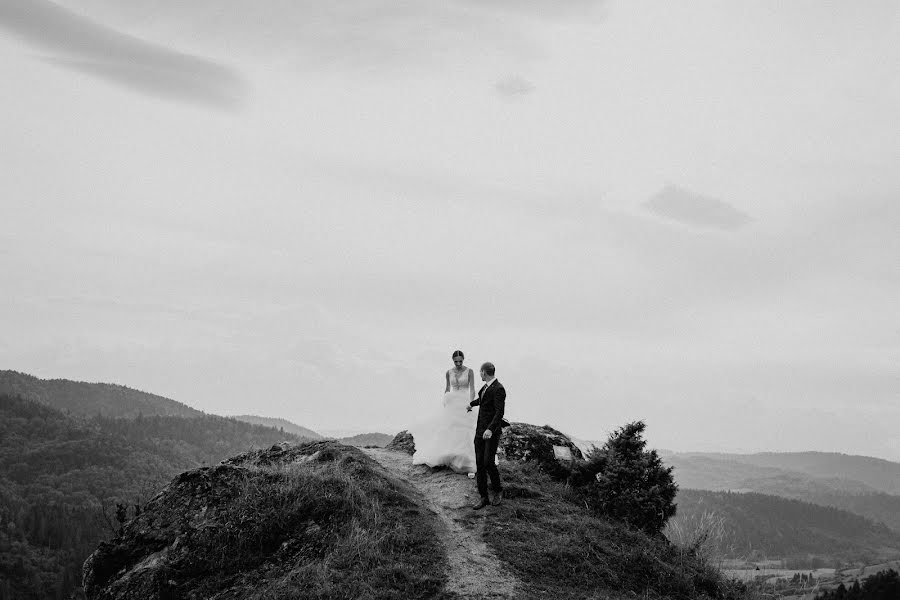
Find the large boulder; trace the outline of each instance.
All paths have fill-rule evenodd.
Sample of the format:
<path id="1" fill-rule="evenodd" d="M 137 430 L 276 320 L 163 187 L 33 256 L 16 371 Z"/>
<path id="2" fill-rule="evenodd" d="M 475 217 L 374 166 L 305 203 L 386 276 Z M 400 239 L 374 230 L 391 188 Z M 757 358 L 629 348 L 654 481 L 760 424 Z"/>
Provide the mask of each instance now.
<path id="1" fill-rule="evenodd" d="M 560 461 L 578 460 L 583 459 L 583 454 L 567 435 L 547 425 L 539 426 L 514 421 L 509 427 L 504 429 L 499 443 L 498 454 L 502 460 L 517 461 L 536 461 L 542 464 L 555 464 Z"/>

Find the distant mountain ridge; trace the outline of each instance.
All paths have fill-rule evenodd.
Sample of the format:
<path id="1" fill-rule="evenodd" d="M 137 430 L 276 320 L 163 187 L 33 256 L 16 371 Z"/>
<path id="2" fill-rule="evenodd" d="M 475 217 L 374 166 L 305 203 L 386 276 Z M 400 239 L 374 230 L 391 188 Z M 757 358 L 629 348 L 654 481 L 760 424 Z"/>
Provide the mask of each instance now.
<path id="1" fill-rule="evenodd" d="M 879 490 L 857 480 L 844 479 L 837 477 L 820 477 L 795 470 L 764 466 L 742 462 L 731 455 L 724 455 L 720 458 L 706 455 L 680 454 L 665 457 L 664 462 L 675 467 L 676 477 L 680 486 L 689 488 L 731 491 L 746 491 L 755 490 L 759 485 L 768 486 L 774 481 L 790 482 L 794 485 L 801 481 L 807 488 L 811 485 L 834 491 L 840 491 L 852 493 L 871 493 Z"/>
<path id="2" fill-rule="evenodd" d="M 371 446 L 384 447 L 393 440 L 394 436 L 376 432 L 374 433 L 365 433 L 339 439 L 338 441 L 347 445 L 364 447 L 367 446 Z"/>
<path id="3" fill-rule="evenodd" d="M 187 405 L 168 398 L 115 384 L 82 382 L 63 379 L 43 379 L 30 375 L 10 370 L 0 370 L 0 394 L 7 394 L 33 400 L 59 410 L 81 416 L 92 417 L 99 414 L 110 417 L 134 418 L 140 414 L 146 416 L 168 416 L 199 417 L 205 413 Z"/>
<path id="4" fill-rule="evenodd" d="M 0 370 L 0 393 L 32 400 L 58 410 L 82 417 L 94 417 L 98 416 L 133 419 L 139 416 L 173 416 L 193 418 L 207 416 L 204 412 L 172 399 L 117 384 L 83 382 L 64 379 L 42 379 L 28 374 L 10 370 Z M 307 440 L 317 441 L 325 438 L 318 433 L 282 418 L 274 418 L 251 415 L 239 415 L 228 417 L 250 424 L 274 428 Z"/>
<path id="5" fill-rule="evenodd" d="M 268 426 L 277 429 L 282 429 L 286 432 L 313 441 L 324 440 L 323 436 L 312 430 L 298 425 L 292 422 L 282 418 L 277 418 L 265 417 L 254 415 L 236 415 L 229 418 L 236 419 L 251 424 Z"/>
<path id="6" fill-rule="evenodd" d="M 822 478 L 836 478 L 861 482 L 876 490 L 890 494 L 900 494 L 900 463 L 872 457 L 837 453 L 808 451 L 810 452 L 770 453 L 723 455 L 737 461 L 762 467 L 772 467 L 790 471 L 795 471 Z"/>
<path id="7" fill-rule="evenodd" d="M 894 489 L 896 482 L 890 476 L 890 464 L 900 468 L 898 464 L 867 457 L 855 457 L 830 453 L 809 453 L 746 455 L 715 453 L 672 453 L 664 457 L 665 464 L 675 467 L 674 475 L 681 488 L 717 491 L 754 492 L 783 497 L 846 510 L 858 515 L 881 522 L 900 532 L 900 496 L 884 491 Z M 852 472 L 847 464 L 874 465 L 889 475 L 882 479 L 874 476 L 876 470 Z M 835 461 L 832 468 L 827 467 L 830 460 Z M 856 477 L 868 480 L 864 482 Z"/>

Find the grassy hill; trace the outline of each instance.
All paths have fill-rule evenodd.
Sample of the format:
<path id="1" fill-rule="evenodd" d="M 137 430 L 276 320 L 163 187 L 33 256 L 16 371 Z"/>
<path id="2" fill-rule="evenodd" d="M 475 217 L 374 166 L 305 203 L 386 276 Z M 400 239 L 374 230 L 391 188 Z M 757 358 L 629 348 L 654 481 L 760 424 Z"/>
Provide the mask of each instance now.
<path id="1" fill-rule="evenodd" d="M 525 581 L 526 598 L 656 598 L 660 599 L 745 598 L 745 593 L 740 587 L 727 584 L 718 572 L 693 553 L 660 537 L 652 537 L 597 516 L 584 506 L 583 499 L 566 484 L 554 480 L 540 470 L 537 462 L 504 462 L 503 473 L 506 499 L 502 511 L 484 521 L 486 543 Z"/>
<path id="2" fill-rule="evenodd" d="M 3 369 L 0 373 L 0 394 L 16 395 L 42 403 L 62 411 L 76 415 L 92 417 L 101 414 L 105 416 L 133 418 L 140 414 L 145 416 L 164 415 L 191 417 L 201 416 L 203 413 L 182 403 L 160 396 L 114 384 L 78 382 L 62 379 L 45 380 L 26 374 Z"/>
<path id="3" fill-rule="evenodd" d="M 33 400 L 0 394 L 0 577 L 9 590 L 9 599 L 65 598 L 80 580 L 81 564 L 99 542 L 109 537 L 117 527 L 115 512 L 117 502 L 128 507 L 145 502 L 175 474 L 205 464 L 213 464 L 251 447 L 268 447 L 291 436 L 276 430 L 212 415 L 191 418 L 159 415 L 125 419 L 102 416 L 92 418 L 74 417 Z M 5 592 L 0 585 L 0 600 Z"/>
<path id="4" fill-rule="evenodd" d="M 277 429 L 281 429 L 286 432 L 311 441 L 320 440 L 324 439 L 323 436 L 312 430 L 298 425 L 292 422 L 282 418 L 274 418 L 251 415 L 237 415 L 230 418 L 253 424 L 261 425 Z"/>
<path id="5" fill-rule="evenodd" d="M 721 528 L 711 541 L 714 553 L 722 557 L 746 557 L 754 553 L 769 557 L 806 559 L 815 556 L 828 565 L 835 561 L 870 563 L 885 559 L 900 557 L 900 534 L 884 525 L 844 510 L 758 493 L 717 492 L 701 490 L 681 489 L 678 494 L 678 512 L 669 525 L 670 529 L 680 526 L 687 530 L 698 530 L 711 513 L 721 519 Z"/>
<path id="6" fill-rule="evenodd" d="M 725 582 L 720 574 L 681 548 L 593 515 L 560 483 L 553 481 L 534 464 L 511 463 L 504 465 L 508 495 L 503 505 L 477 513 L 465 506 L 451 508 L 460 519 L 450 519 L 457 531 L 449 538 L 445 523 L 421 494 L 422 486 L 435 483 L 471 491 L 473 483 L 465 477 L 422 467 L 415 480 L 354 448 L 327 441 L 242 454 L 215 468 L 196 470 L 179 475 L 113 542 L 102 545 L 86 564 L 86 590 L 89 600 L 160 599 L 169 597 L 266 598 L 348 598 L 446 600 L 463 597 L 493 597 L 494 588 L 469 596 L 452 591 L 478 567 L 472 560 L 458 565 L 448 559 L 448 541 L 467 537 L 490 552 L 515 583 L 514 598 L 525 600 L 549 598 L 618 600 L 635 597 L 662 600 L 745 599 L 743 587 Z"/>
<path id="7" fill-rule="evenodd" d="M 125 528 L 123 535 L 100 547 L 85 565 L 86 596 L 92 599 L 140 598 L 148 600 L 167 598 L 330 598 L 415 599 L 440 598 L 446 579 L 446 553 L 438 541 L 432 516 L 407 483 L 393 478 L 358 450 L 329 441 L 245 453 L 213 468 L 182 473 Z"/>

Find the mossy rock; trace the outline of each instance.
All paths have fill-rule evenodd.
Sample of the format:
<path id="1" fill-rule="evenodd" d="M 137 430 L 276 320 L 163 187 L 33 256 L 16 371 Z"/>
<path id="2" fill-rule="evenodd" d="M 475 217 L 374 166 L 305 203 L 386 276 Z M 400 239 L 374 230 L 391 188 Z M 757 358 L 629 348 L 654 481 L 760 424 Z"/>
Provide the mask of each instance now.
<path id="1" fill-rule="evenodd" d="M 581 450 L 573 443 L 569 437 L 547 425 L 537 426 L 525 423 L 515 422 L 509 427 L 504 429 L 500 442 L 498 452 L 504 459 L 526 461 L 533 460 L 544 462 L 556 459 L 553 447 L 558 446 L 568 448 L 571 452 L 573 459 L 579 460 L 583 458 Z"/>
<path id="2" fill-rule="evenodd" d="M 537 462 L 541 470 L 557 479 L 566 479 L 569 475 L 572 462 L 583 459 L 583 455 L 580 449 L 564 434 L 547 425 L 543 426 L 537 426 L 525 423 L 513 422 L 509 427 L 504 429 L 498 449 L 498 455 L 502 460 L 523 462 L 532 461 Z M 571 453 L 572 461 L 562 461 L 558 459 L 554 450 L 554 446 L 568 448 Z"/>

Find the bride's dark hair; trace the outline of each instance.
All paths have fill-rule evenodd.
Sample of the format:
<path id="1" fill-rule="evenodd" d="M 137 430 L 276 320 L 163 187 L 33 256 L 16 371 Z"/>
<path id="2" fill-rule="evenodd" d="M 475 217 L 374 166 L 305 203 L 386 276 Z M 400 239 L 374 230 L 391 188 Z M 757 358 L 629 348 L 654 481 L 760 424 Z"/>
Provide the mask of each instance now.
<path id="1" fill-rule="evenodd" d="M 458 357 L 462 359 L 463 359 L 465 358 L 464 354 L 461 350 L 457 350 L 452 354 L 452 358 L 454 359 Z"/>

